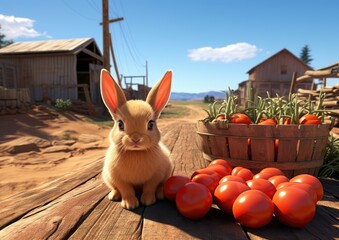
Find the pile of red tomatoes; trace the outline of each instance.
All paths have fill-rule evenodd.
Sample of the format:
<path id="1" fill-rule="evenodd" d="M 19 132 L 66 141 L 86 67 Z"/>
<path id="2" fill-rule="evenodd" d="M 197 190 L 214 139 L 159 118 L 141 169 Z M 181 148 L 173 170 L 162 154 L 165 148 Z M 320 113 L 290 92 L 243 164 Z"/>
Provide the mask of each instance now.
<path id="1" fill-rule="evenodd" d="M 288 226 L 297 227 L 302 227 L 309 223 L 315 215 L 317 202 L 323 197 L 323 188 L 321 182 L 314 176 L 307 174 L 300 174 L 290 179 L 286 177 L 280 169 L 276 168 L 265 168 L 255 175 L 250 169 L 239 167 L 232 168 L 226 160 L 222 159 L 218 159 L 211 162 L 208 167 L 195 171 L 190 178 L 185 176 L 176 175 L 169 178 L 164 185 L 164 195 L 169 201 L 174 201 L 179 212 L 184 216 L 193 220 L 203 218 L 209 211 L 213 203 L 217 205 L 221 211 L 233 216 L 235 220 L 245 227 L 257 228 L 265 226 L 272 220 L 273 216 L 280 222 Z"/>

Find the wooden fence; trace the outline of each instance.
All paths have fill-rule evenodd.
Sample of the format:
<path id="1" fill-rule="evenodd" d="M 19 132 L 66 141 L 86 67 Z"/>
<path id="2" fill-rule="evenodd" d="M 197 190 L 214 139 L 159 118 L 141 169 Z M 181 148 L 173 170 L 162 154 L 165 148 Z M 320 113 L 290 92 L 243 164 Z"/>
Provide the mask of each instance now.
<path id="1" fill-rule="evenodd" d="M 31 100 L 30 91 L 28 88 L 19 88 L 15 89 L 9 88 L 0 87 L 0 113 L 1 115 L 8 114 L 14 114 L 19 110 L 23 110 L 28 109 L 31 104 Z"/>

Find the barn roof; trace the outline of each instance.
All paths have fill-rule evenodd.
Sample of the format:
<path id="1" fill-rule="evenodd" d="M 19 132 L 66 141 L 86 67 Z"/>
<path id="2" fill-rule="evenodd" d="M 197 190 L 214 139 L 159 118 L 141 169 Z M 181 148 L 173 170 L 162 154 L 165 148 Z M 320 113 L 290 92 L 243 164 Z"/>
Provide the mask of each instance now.
<path id="1" fill-rule="evenodd" d="M 276 56 L 284 52 L 286 52 L 302 64 L 306 66 L 305 67 L 309 69 L 313 69 L 313 68 L 303 62 L 302 60 L 295 56 L 295 55 L 285 48 L 283 48 L 283 49 L 273 55 L 260 63 L 255 66 L 248 71 L 247 73 L 250 74 L 259 66 L 263 64 L 264 64 L 269 61 Z"/>
<path id="2" fill-rule="evenodd" d="M 97 53 L 101 56 L 102 55 L 95 42 L 94 38 L 80 38 L 76 39 L 54 40 L 39 41 L 25 42 L 16 42 L 5 47 L 0 49 L 0 55 L 10 55 L 31 54 L 35 54 L 56 53 L 71 53 L 76 54 L 83 50 L 92 43 L 94 42 Z"/>

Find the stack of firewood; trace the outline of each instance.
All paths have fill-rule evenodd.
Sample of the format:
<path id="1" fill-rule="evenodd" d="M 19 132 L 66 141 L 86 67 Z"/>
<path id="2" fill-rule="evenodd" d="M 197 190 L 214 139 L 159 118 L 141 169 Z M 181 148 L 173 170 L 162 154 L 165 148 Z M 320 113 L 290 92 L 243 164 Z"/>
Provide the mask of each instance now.
<path id="1" fill-rule="evenodd" d="M 322 88 L 315 90 L 298 89 L 298 97 L 303 98 L 309 98 L 316 101 L 316 104 L 319 100 L 319 95 L 321 92 L 325 93 L 325 97 L 324 99 L 323 106 L 327 109 L 339 109 L 339 84 L 336 84 L 336 85 L 329 87 Z"/>

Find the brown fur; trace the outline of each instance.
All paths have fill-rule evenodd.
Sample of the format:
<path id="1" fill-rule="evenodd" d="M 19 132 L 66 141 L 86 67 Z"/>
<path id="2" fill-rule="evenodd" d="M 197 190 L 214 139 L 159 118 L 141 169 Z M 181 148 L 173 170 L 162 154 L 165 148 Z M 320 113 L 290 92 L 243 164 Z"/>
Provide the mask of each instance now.
<path id="1" fill-rule="evenodd" d="M 156 124 L 156 121 L 161 111 L 166 104 L 169 98 L 171 81 L 171 72 L 167 72 L 161 81 L 159 81 L 150 92 L 146 101 L 138 100 L 134 100 L 126 101 L 125 97 L 121 89 L 115 82 L 107 70 L 102 70 L 101 75 L 101 90 L 103 99 L 115 122 L 109 136 L 110 142 L 110 146 L 107 151 L 102 172 L 104 182 L 111 190 L 109 197 L 110 200 L 121 200 L 121 204 L 124 208 L 133 209 L 139 206 L 139 201 L 136 195 L 136 188 L 141 188 L 141 203 L 145 205 L 151 205 L 158 199 L 163 199 L 163 182 L 171 175 L 173 166 L 169 158 L 170 151 L 160 142 L 161 136 Z M 148 129 L 148 125 L 150 121 L 154 121 L 153 129 Z M 123 130 L 120 129 L 118 121 L 122 121 L 124 126 Z"/>

